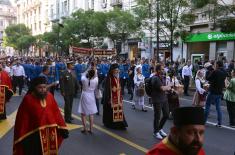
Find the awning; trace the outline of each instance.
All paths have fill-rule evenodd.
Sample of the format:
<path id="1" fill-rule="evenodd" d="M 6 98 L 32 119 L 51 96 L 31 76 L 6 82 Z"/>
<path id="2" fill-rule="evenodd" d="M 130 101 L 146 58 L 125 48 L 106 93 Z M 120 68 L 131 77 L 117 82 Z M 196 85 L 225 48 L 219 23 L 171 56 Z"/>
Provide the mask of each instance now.
<path id="1" fill-rule="evenodd" d="M 185 42 L 203 42 L 218 41 L 222 41 L 235 40 L 235 32 L 226 33 L 220 32 L 206 32 L 208 33 L 204 33 L 192 34 L 187 37 Z"/>

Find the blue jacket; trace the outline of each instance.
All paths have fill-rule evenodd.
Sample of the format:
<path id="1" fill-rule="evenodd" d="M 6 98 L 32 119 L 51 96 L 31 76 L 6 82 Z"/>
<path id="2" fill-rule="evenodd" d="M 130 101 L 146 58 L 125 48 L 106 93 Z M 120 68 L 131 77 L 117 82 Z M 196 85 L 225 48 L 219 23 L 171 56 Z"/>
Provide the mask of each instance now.
<path id="1" fill-rule="evenodd" d="M 150 76 L 150 65 L 148 64 L 143 64 L 142 67 L 142 73 L 145 78 L 151 77 Z"/>
<path id="2" fill-rule="evenodd" d="M 97 64 L 97 66 L 96 67 L 98 76 L 102 76 L 103 75 L 102 70 L 103 65 L 101 64 Z"/>
<path id="3" fill-rule="evenodd" d="M 108 64 L 102 64 L 103 67 L 102 67 L 101 71 L 104 76 L 107 77 L 109 71 L 110 65 Z"/>
<path id="4" fill-rule="evenodd" d="M 50 84 L 56 81 L 57 81 L 56 76 L 56 67 L 54 66 L 49 66 L 49 69 L 50 71 L 48 75 L 48 84 Z"/>
<path id="5" fill-rule="evenodd" d="M 81 77 L 83 72 L 85 72 L 86 68 L 85 64 L 76 64 L 74 68 L 76 75 L 78 81 L 81 81 Z"/>
<path id="6" fill-rule="evenodd" d="M 61 75 L 66 69 L 66 65 L 64 63 L 60 62 L 58 64 L 57 62 L 55 66 L 56 74 L 56 78 L 55 78 L 57 82 L 59 79 L 60 79 Z"/>

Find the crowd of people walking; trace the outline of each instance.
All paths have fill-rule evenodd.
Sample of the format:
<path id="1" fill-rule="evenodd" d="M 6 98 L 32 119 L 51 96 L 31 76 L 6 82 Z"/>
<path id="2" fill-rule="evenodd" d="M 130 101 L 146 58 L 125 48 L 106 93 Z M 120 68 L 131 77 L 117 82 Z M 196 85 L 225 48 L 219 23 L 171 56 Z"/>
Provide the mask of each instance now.
<path id="1" fill-rule="evenodd" d="M 216 106 L 218 123 L 216 127 L 222 127 L 222 123 L 221 100 L 224 99 L 227 104 L 227 108 L 229 116 L 229 125 L 235 128 L 235 79 L 234 60 L 229 64 L 220 61 L 204 61 L 198 60 L 194 62 L 189 61 L 158 63 L 154 60 L 143 59 L 129 60 L 118 58 L 102 59 L 87 57 L 75 57 L 54 58 L 8 58 L 2 60 L 0 67 L 1 86 L 5 86 L 1 90 L 7 95 L 2 104 L 0 114 L 0 119 L 6 119 L 6 111 L 5 104 L 16 91 L 19 86 L 19 95 L 22 95 L 22 89 L 28 87 L 28 91 L 23 100 L 20 106 L 16 121 L 18 127 L 21 127 L 21 117 L 25 117 L 30 123 L 31 111 L 28 116 L 22 114 L 29 104 L 29 100 L 34 100 L 40 103 L 41 107 L 31 107 L 36 109 L 34 113 L 40 112 L 41 108 L 47 107 L 48 103 L 53 107 L 57 105 L 53 96 L 54 92 L 58 90 L 64 99 L 64 120 L 61 120 L 61 116 L 58 111 L 54 115 L 50 114 L 50 108 L 48 108 L 48 113 L 45 113 L 45 122 L 42 124 L 37 124 L 24 129 L 19 133 L 15 129 L 15 145 L 14 149 L 22 151 L 24 147 L 34 145 L 27 142 L 31 140 L 33 141 L 46 132 L 40 128 L 47 125 L 49 133 L 55 131 L 62 139 L 68 137 L 68 132 L 65 128 L 65 123 L 73 123 L 72 113 L 73 105 L 73 99 L 79 95 L 79 104 L 77 112 L 81 114 L 83 129 L 80 131 L 85 134 L 89 133 L 93 134 L 94 114 L 100 115 L 100 108 L 99 104 L 103 104 L 103 123 L 105 127 L 115 129 L 125 130 L 128 126 L 124 112 L 124 96 L 128 96 L 132 103 L 131 109 L 135 110 L 139 107 L 142 112 L 148 112 L 146 108 L 147 100 L 154 110 L 153 129 L 153 136 L 158 139 L 162 139 L 168 135 L 163 129 L 168 118 L 172 118 L 174 110 L 180 107 L 179 97 L 182 95 L 186 96 L 190 96 L 190 89 L 195 85 L 195 91 L 192 106 L 204 108 L 205 123 L 208 117 L 210 110 L 212 104 Z M 33 130 L 37 130 L 38 132 L 31 134 L 32 138 L 20 139 Z M 89 117 L 89 128 L 87 128 L 86 117 Z M 40 145 L 35 142 L 35 146 Z"/>

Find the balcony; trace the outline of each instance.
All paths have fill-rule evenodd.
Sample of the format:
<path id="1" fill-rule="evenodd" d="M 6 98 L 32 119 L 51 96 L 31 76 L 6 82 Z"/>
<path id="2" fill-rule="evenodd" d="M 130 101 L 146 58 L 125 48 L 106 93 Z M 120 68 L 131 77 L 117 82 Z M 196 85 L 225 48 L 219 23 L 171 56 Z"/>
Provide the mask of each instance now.
<path id="1" fill-rule="evenodd" d="M 2 11 L 1 12 L 0 16 L 9 17 L 13 17 L 11 18 L 16 17 L 15 13 L 14 12 Z"/>
<path id="2" fill-rule="evenodd" d="M 118 7 L 122 8 L 123 3 L 122 0 L 111 0 L 110 6 L 111 5 L 113 7 Z"/>

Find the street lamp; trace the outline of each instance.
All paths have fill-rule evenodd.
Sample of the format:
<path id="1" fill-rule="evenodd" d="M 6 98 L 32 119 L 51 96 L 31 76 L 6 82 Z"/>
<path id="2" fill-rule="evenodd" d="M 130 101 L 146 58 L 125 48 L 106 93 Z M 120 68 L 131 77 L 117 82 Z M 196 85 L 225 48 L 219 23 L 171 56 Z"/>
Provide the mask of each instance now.
<path id="1" fill-rule="evenodd" d="M 60 28 L 64 28 L 64 26 L 61 22 L 60 24 L 60 20 L 57 24 L 58 24 L 58 32 L 57 36 L 58 34 L 57 38 L 58 36 L 57 43 L 57 54 L 58 52 L 60 56 L 61 55 L 62 57 L 63 53 L 62 51 L 59 51 L 60 39 Z"/>

